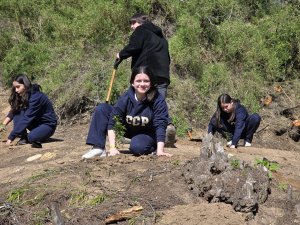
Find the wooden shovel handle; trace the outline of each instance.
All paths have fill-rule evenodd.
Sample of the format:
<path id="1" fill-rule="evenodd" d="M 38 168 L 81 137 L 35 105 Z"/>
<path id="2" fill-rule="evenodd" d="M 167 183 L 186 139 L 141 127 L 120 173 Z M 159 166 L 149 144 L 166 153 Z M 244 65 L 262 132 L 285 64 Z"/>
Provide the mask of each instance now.
<path id="1" fill-rule="evenodd" d="M 111 93 L 114 80 L 115 79 L 116 69 L 113 69 L 112 76 L 111 78 L 109 87 L 106 99 L 106 103 L 109 103 Z"/>

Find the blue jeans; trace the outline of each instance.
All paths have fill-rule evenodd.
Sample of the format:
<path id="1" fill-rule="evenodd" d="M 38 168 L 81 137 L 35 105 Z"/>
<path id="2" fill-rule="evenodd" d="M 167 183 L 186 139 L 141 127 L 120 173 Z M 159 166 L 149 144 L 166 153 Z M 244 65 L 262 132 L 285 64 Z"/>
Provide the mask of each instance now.
<path id="1" fill-rule="evenodd" d="M 158 91 L 164 98 L 165 99 L 166 99 L 167 93 L 167 87 L 170 85 L 167 83 L 161 83 L 163 84 L 158 84 L 157 87 Z M 172 120 L 169 116 L 168 120 L 168 124 L 172 124 Z"/>

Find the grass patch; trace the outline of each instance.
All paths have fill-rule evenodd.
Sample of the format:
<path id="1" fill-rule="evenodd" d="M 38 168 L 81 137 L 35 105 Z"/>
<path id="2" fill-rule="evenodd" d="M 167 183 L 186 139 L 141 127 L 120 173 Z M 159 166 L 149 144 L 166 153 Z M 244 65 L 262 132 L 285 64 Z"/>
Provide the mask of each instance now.
<path id="1" fill-rule="evenodd" d="M 46 169 L 43 171 L 33 175 L 29 178 L 29 181 L 32 182 L 46 178 L 50 177 L 51 176 L 55 175 L 61 172 L 62 170 L 62 168 L 49 168 L 51 169 Z"/>

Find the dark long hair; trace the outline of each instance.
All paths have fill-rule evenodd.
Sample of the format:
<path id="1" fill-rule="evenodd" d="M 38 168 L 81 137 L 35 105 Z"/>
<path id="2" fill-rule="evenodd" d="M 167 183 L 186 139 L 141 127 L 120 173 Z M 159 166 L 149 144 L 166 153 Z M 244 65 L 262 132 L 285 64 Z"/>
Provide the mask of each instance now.
<path id="1" fill-rule="evenodd" d="M 153 74 L 149 67 L 145 66 L 139 66 L 141 67 L 137 67 L 133 68 L 130 80 L 130 82 L 132 85 L 137 74 L 141 74 L 142 73 L 146 74 L 149 77 L 150 81 L 151 88 L 147 91 L 146 96 L 147 100 L 151 102 L 154 98 L 157 93 L 157 83 L 156 79 Z"/>
<path id="2" fill-rule="evenodd" d="M 131 17 L 129 21 L 131 25 L 132 24 L 136 22 L 140 24 L 143 24 L 147 22 L 150 22 L 148 15 L 147 15 L 143 13 L 137 13 Z"/>
<path id="3" fill-rule="evenodd" d="M 24 85 L 25 89 L 25 92 L 21 95 L 20 95 L 15 91 L 15 87 L 14 86 L 12 87 L 10 96 L 8 101 L 11 107 L 11 112 L 13 113 L 22 109 L 28 107 L 30 95 L 33 90 L 36 91 L 40 91 L 41 88 L 40 85 L 34 84 L 32 84 L 29 78 L 24 74 L 19 74 L 13 79 L 13 83 L 15 81 L 19 83 Z"/>
<path id="4" fill-rule="evenodd" d="M 220 127 L 221 125 L 221 114 L 224 113 L 221 107 L 221 104 L 228 103 L 226 104 L 233 102 L 233 110 L 229 119 L 228 120 L 229 123 L 233 121 L 235 117 L 235 113 L 236 103 L 240 101 L 239 100 L 233 99 L 230 95 L 226 94 L 222 94 L 218 97 L 217 104 L 217 108 L 215 114 L 215 115 L 217 122 L 217 127 Z"/>

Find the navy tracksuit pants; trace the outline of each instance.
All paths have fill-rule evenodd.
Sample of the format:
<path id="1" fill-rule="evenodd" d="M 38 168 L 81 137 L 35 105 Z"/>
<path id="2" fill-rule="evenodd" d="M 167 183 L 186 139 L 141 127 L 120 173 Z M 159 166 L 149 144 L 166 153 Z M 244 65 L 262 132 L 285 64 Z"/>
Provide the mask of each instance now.
<path id="1" fill-rule="evenodd" d="M 28 125 L 27 129 L 30 131 L 27 135 L 27 133 L 26 128 L 20 136 L 22 138 L 27 136 L 28 141 L 31 143 L 34 141 L 42 142 L 47 139 L 53 135 L 56 129 L 56 126 L 50 126 L 46 124 L 37 123 L 39 122 L 38 119 L 35 121 L 34 121 Z M 23 116 L 25 112 L 26 111 L 22 110 L 20 112 L 14 115 L 13 120 L 14 126 L 18 126 L 17 125 L 23 118 Z"/>
<path id="2" fill-rule="evenodd" d="M 260 124 L 261 118 L 257 113 L 253 113 L 255 114 L 250 115 L 247 117 L 245 127 L 242 133 L 241 138 L 250 143 L 252 143 L 254 133 L 255 133 L 258 128 Z M 233 135 L 234 131 L 234 127 L 230 126 L 226 126 L 226 124 L 221 121 L 221 128 L 218 128 L 217 125 L 215 117 L 212 121 L 213 126 L 213 130 L 214 130 L 220 133 L 225 136 L 226 136 L 225 133 L 229 133 Z"/>
<path id="3" fill-rule="evenodd" d="M 106 103 L 101 103 L 96 107 L 92 117 L 88 134 L 86 144 L 96 146 L 105 149 L 107 130 L 108 124 L 113 107 Z M 155 137 L 147 134 L 139 134 L 133 135 L 127 134 L 126 137 L 131 138 L 131 140 L 129 149 L 133 155 L 143 155 L 148 154 L 156 150 L 156 144 Z"/>

